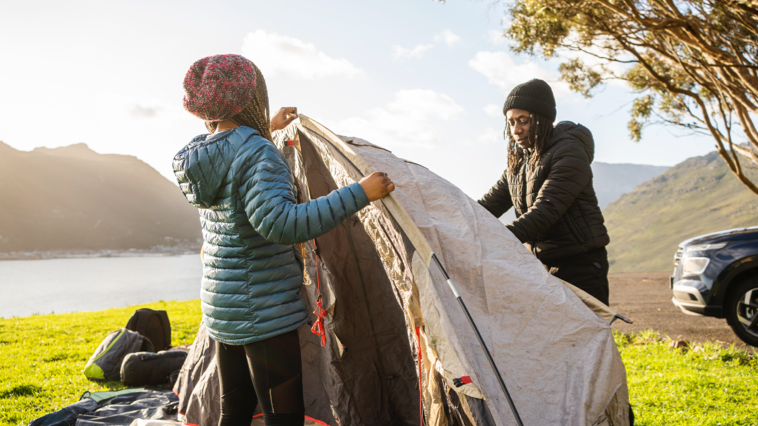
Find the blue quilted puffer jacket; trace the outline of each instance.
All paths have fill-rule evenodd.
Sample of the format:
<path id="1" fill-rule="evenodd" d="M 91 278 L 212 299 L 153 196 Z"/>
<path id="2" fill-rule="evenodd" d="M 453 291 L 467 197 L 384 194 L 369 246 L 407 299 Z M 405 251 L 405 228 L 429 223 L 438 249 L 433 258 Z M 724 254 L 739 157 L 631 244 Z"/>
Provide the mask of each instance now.
<path id="1" fill-rule="evenodd" d="M 304 204 L 296 204 L 296 189 L 291 169 L 281 152 L 254 129 L 242 126 L 213 136 L 201 135 L 195 138 L 176 155 L 173 162 L 174 171 L 181 188 L 189 202 L 199 208 L 204 240 L 204 272 L 202 281 L 201 302 L 204 322 L 213 338 L 224 343 L 242 345 L 270 338 L 294 330 L 308 321 L 306 305 L 301 296 L 303 277 L 301 255 L 294 245 L 321 236 L 370 203 L 361 186 L 355 183 Z"/>

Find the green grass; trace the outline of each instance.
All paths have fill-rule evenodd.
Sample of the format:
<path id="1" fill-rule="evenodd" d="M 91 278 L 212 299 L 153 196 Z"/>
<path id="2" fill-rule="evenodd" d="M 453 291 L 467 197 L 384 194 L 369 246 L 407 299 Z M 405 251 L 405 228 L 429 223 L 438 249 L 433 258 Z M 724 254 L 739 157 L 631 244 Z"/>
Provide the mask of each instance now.
<path id="1" fill-rule="evenodd" d="M 0 319 L 0 425 L 24 425 L 35 418 L 75 402 L 84 391 L 120 389 L 122 385 L 116 382 L 100 384 L 86 380 L 81 372 L 87 360 L 105 336 L 111 331 L 123 327 L 135 309 L 142 307 L 167 310 L 172 324 L 172 344 L 192 343 L 201 317 L 198 300 L 184 302 L 161 302 L 127 308 L 85 313 L 38 315 L 22 318 Z M 650 332 L 629 335 L 616 333 L 615 338 L 627 369 L 631 400 L 636 414 L 638 425 L 758 425 L 758 358 L 732 348 L 724 348 L 714 343 L 694 344 L 686 351 L 671 349 L 669 340 Z"/>
<path id="2" fill-rule="evenodd" d="M 627 370 L 630 398 L 639 425 L 758 425 L 758 357 L 733 348 L 725 348 L 715 343 L 692 344 L 688 350 L 672 349 L 670 339 L 661 337 L 649 331 L 630 335 L 614 332 L 616 341 Z"/>
<path id="3" fill-rule="evenodd" d="M 182 302 L 160 302 L 120 309 L 80 313 L 41 315 L 20 318 L 0 319 L 0 424 L 26 425 L 32 420 L 44 414 L 55 411 L 77 401 L 83 392 L 120 389 L 125 386 L 117 382 L 95 383 L 86 379 L 82 373 L 85 363 L 109 332 L 124 327 L 134 310 L 143 307 L 166 310 L 172 325 L 172 345 L 192 343 L 201 319 L 199 300 Z"/>

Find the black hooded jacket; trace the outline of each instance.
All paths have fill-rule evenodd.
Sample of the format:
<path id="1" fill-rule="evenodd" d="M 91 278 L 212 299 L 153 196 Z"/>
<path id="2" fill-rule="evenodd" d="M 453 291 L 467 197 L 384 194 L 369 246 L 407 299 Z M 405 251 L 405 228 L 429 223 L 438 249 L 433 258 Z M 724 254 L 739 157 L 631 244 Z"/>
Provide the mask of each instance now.
<path id="1" fill-rule="evenodd" d="M 590 131 L 584 126 L 570 122 L 560 122 L 556 126 L 545 151 L 534 168 L 529 166 L 529 161 L 522 161 L 518 171 L 512 174 L 506 170 L 501 178 L 479 202 L 483 206 L 496 217 L 500 217 L 511 208 L 515 207 L 517 219 L 507 226 L 520 241 L 527 244 L 538 258 L 547 265 L 554 265 L 561 261 L 607 246 L 610 240 L 592 183 L 592 171 L 590 165 L 594 156 L 594 142 Z"/>

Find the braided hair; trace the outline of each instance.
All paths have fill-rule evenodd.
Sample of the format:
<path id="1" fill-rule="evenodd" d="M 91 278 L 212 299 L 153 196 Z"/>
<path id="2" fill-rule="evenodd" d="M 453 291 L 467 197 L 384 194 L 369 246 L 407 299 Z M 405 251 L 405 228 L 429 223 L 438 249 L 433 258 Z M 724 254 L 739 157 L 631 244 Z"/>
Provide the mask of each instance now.
<path id="1" fill-rule="evenodd" d="M 255 92 L 252 101 L 240 112 L 230 119 L 240 126 L 246 126 L 257 130 L 263 138 L 272 141 L 270 126 L 270 115 L 269 102 L 266 84 L 263 75 L 257 66 L 253 64 L 256 73 Z M 210 132 L 215 132 L 217 123 L 213 122 L 206 122 L 205 125 Z"/>
<path id="2" fill-rule="evenodd" d="M 261 136 L 269 141 L 273 141 L 270 129 L 270 115 L 269 102 L 266 84 L 263 75 L 257 66 L 253 64 L 256 74 L 256 83 L 255 92 L 252 101 L 240 112 L 231 118 L 232 121 L 241 126 L 246 126 L 257 130 Z M 303 192 L 298 179 L 294 179 L 296 203 L 300 204 L 304 202 Z M 305 243 L 296 244 L 297 249 L 301 255 L 302 259 L 306 259 Z M 217 123 L 213 122 L 205 122 L 206 128 L 211 132 L 215 131 Z M 304 284 L 308 285 L 312 283 L 308 274 L 304 270 Z"/>
<path id="3" fill-rule="evenodd" d="M 553 120 L 545 117 L 538 114 L 530 113 L 529 120 L 529 131 L 528 136 L 533 154 L 529 158 L 529 166 L 534 167 L 541 157 L 545 150 L 553 131 Z M 519 146 L 512 133 L 507 119 L 504 132 L 509 141 L 507 152 L 507 168 L 510 174 L 516 174 L 522 164 L 521 163 L 527 156 L 524 149 Z"/>

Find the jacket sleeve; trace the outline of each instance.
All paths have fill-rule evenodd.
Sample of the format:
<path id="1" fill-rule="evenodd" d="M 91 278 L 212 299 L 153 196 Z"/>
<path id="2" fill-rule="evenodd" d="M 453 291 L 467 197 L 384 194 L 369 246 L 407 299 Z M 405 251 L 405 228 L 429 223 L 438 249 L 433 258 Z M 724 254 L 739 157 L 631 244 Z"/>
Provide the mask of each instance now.
<path id="1" fill-rule="evenodd" d="M 297 204 L 292 184 L 292 174 L 284 158 L 280 156 L 272 144 L 268 144 L 258 154 L 244 162 L 238 175 L 239 181 L 238 191 L 248 218 L 255 230 L 268 241 L 279 244 L 298 244 L 318 237 L 337 227 L 346 219 L 368 205 L 369 201 L 362 188 L 357 182 L 334 191 L 329 194 L 302 204 Z"/>
<path id="2" fill-rule="evenodd" d="M 508 170 L 506 170 L 500 179 L 496 183 L 478 202 L 481 205 L 497 218 L 498 218 L 508 211 L 513 205 L 513 204 L 506 176 Z"/>
<path id="3" fill-rule="evenodd" d="M 548 230 L 551 226 L 557 222 L 586 186 L 592 178 L 590 163 L 585 150 L 576 143 L 571 143 L 558 149 L 553 155 L 548 174 L 540 189 L 533 205 L 517 219 L 507 226 L 521 242 L 533 241 L 537 237 Z"/>

